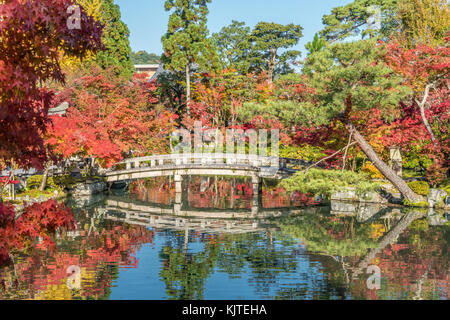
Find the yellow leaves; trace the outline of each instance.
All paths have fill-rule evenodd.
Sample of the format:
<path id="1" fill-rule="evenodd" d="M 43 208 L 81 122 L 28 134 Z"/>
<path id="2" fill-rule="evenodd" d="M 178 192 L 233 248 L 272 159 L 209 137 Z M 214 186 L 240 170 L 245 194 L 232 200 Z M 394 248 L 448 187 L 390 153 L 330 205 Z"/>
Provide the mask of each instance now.
<path id="1" fill-rule="evenodd" d="M 77 0 L 76 2 L 80 5 L 81 5 L 85 12 L 95 20 L 99 22 L 102 15 L 102 10 L 103 0 Z"/>
<path id="2" fill-rule="evenodd" d="M 378 169 L 370 162 L 366 162 L 363 167 L 362 169 L 365 173 L 366 172 L 370 173 L 372 179 L 384 179 L 384 177 Z"/>
<path id="3" fill-rule="evenodd" d="M 386 232 L 386 227 L 382 224 L 372 224 L 370 225 L 371 229 L 370 237 L 373 239 L 378 239 L 383 236 Z"/>

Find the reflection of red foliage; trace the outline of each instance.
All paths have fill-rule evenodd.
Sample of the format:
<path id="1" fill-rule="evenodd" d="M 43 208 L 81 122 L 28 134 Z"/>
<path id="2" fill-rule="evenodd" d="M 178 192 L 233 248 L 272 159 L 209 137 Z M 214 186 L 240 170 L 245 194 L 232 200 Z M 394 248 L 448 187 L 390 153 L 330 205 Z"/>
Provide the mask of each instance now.
<path id="1" fill-rule="evenodd" d="M 77 266 L 95 276 L 95 281 L 83 283 L 80 294 L 83 297 L 100 298 L 106 294 L 105 290 L 112 286 L 113 276 L 108 267 L 113 266 L 131 267 L 136 268 L 139 261 L 133 256 L 143 243 L 149 243 L 153 241 L 154 232 L 148 230 L 144 227 L 136 226 L 114 225 L 88 234 L 81 230 L 81 238 L 76 240 L 68 239 L 68 246 L 57 247 L 51 252 L 44 250 L 43 246 L 36 246 L 31 248 L 31 252 L 26 258 L 15 263 L 14 269 L 18 276 L 18 284 L 24 285 L 31 298 L 38 292 L 44 290 L 50 285 L 58 285 L 69 277 L 67 271 L 70 266 Z M 6 284 L 3 281 L 3 287 L 7 293 L 15 288 L 5 288 Z"/>
<path id="2" fill-rule="evenodd" d="M 23 249 L 34 242 L 38 237 L 44 238 L 40 245 L 43 248 L 53 248 L 54 244 L 50 238 L 57 230 L 62 228 L 69 229 L 73 229 L 75 225 L 73 214 L 70 208 L 60 204 L 53 200 L 50 200 L 46 202 L 38 204 L 34 204 L 25 208 L 25 210 L 17 220 L 15 218 L 15 212 L 13 206 L 4 205 L 0 204 L 0 239 L 2 239 L 0 246 L 0 264 L 9 260 L 9 254 L 11 249 Z"/>

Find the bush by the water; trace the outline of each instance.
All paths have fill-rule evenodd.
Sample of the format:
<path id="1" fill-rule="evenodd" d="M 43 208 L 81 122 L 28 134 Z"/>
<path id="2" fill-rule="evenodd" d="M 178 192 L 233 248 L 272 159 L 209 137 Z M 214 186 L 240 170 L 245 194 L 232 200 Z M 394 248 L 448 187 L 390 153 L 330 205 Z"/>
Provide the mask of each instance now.
<path id="1" fill-rule="evenodd" d="M 408 185 L 411 189 L 414 192 L 419 195 L 426 196 L 428 196 L 430 192 L 430 187 L 428 183 L 424 181 L 412 181 L 414 182 L 409 182 Z"/>
<path id="2" fill-rule="evenodd" d="M 30 190 L 36 189 L 40 188 L 41 184 L 42 184 L 43 176 L 41 175 L 36 175 L 29 177 L 27 180 L 27 189 Z M 47 188 L 56 188 L 56 185 L 52 177 L 48 177 L 47 182 Z"/>
<path id="3" fill-rule="evenodd" d="M 47 182 L 47 189 L 69 189 L 73 187 L 80 181 L 67 174 L 63 176 L 48 177 Z M 42 175 L 37 175 L 27 178 L 27 189 L 30 190 L 39 189 L 41 185 L 43 177 Z"/>
<path id="4" fill-rule="evenodd" d="M 323 195 L 329 198 L 333 192 L 339 191 L 349 187 L 354 187 L 358 195 L 361 195 L 367 192 L 376 191 L 380 189 L 380 184 L 370 181 L 370 174 L 362 172 L 358 173 L 350 171 L 327 170 L 317 169 L 311 169 L 306 172 L 299 172 L 292 177 L 283 181 L 281 184 L 288 192 L 298 191 L 304 193 L 310 193 L 316 195 Z"/>

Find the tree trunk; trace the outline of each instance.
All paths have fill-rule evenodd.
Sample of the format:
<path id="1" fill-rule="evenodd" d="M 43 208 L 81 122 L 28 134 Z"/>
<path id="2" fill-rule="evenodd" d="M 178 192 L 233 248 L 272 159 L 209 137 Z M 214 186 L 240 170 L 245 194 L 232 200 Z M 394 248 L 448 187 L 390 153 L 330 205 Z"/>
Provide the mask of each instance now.
<path id="1" fill-rule="evenodd" d="M 273 79 L 276 63 L 276 61 L 277 49 L 270 49 L 270 55 L 268 69 L 268 74 L 267 76 L 269 83 L 273 83 Z"/>
<path id="2" fill-rule="evenodd" d="M 422 120 L 424 125 L 429 133 L 431 137 L 433 144 L 436 144 L 436 139 L 433 132 L 430 124 L 429 123 L 425 113 L 425 108 L 423 104 L 419 104 L 420 111 Z"/>
<path id="3" fill-rule="evenodd" d="M 425 89 L 423 98 L 421 102 L 416 99 L 415 101 L 419 107 L 423 123 L 430 135 L 433 143 L 435 145 L 437 145 L 436 139 L 433 132 L 431 127 L 425 114 L 425 105 L 428 99 L 429 94 L 431 89 L 433 85 L 432 84 L 428 84 Z"/>
<path id="4" fill-rule="evenodd" d="M 358 144 L 362 150 L 369 159 L 382 174 L 388 180 L 397 188 L 408 201 L 415 203 L 420 201 L 419 196 L 414 193 L 409 187 L 403 179 L 396 175 L 394 171 L 379 157 L 370 145 L 360 133 L 356 129 L 354 125 L 348 120 L 347 121 L 343 121 L 348 131 L 353 134 L 353 138 Z"/>
<path id="5" fill-rule="evenodd" d="M 186 102 L 187 114 L 190 118 L 190 107 L 191 95 L 190 76 L 190 69 L 189 62 L 186 66 Z"/>
<path id="6" fill-rule="evenodd" d="M 48 162 L 45 167 L 45 169 L 41 184 L 40 188 L 38 189 L 42 192 L 46 190 L 49 172 L 51 166 L 51 162 Z"/>

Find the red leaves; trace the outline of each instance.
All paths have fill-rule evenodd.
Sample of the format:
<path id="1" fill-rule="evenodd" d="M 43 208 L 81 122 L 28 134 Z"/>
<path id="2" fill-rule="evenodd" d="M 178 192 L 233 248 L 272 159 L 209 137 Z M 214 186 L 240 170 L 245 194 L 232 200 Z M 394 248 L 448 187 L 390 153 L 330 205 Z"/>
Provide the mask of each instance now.
<path id="1" fill-rule="evenodd" d="M 0 111 L 0 158 L 9 160 L 14 157 L 17 163 L 22 166 L 36 165 L 36 162 L 43 162 L 46 156 L 41 134 L 45 132 L 48 121 L 47 115 L 53 94 L 44 88 L 40 88 L 40 84 L 46 80 L 65 81 L 59 65 L 58 60 L 60 52 L 80 57 L 88 50 L 95 51 L 101 46 L 101 27 L 88 16 L 82 12 L 80 30 L 70 30 L 67 26 L 67 8 L 75 2 L 71 0 L 43 0 L 39 1 L 25 0 L 8 0 L 0 4 L 0 75 L 0 99 L 2 103 Z"/>
<path id="2" fill-rule="evenodd" d="M 71 230 L 75 228 L 75 221 L 71 209 L 62 204 L 58 204 L 54 199 L 49 201 L 27 207 L 20 217 L 16 220 L 13 206 L 0 204 L 0 265 L 8 261 L 10 249 L 23 249 L 30 243 L 34 242 L 38 237 L 42 237 L 43 241 L 41 245 L 51 249 L 54 245 L 50 238 L 57 230 L 62 228 Z"/>
<path id="3" fill-rule="evenodd" d="M 398 43 L 392 42 L 387 45 L 388 51 L 386 56 L 386 60 L 391 68 L 405 77 L 405 81 L 417 92 L 423 91 L 426 84 L 434 81 L 443 75 L 447 74 L 450 70 L 450 48 L 446 47 L 435 47 L 435 48 L 423 45 L 419 45 L 412 49 L 407 50 L 401 47 Z M 441 80 L 448 81 L 448 77 Z"/>
<path id="4" fill-rule="evenodd" d="M 128 153 L 132 151 L 137 155 L 165 152 L 168 147 L 168 137 L 175 127 L 175 117 L 172 113 L 157 110 L 153 104 L 158 102 L 155 93 L 156 87 L 154 83 L 143 82 L 139 77 L 134 77 L 132 83 L 122 83 L 116 79 L 107 80 L 105 75 L 99 70 L 93 70 L 94 75 L 76 80 L 73 86 L 67 89 L 61 95 L 62 99 L 68 100 L 71 107 L 63 118 L 58 116 L 52 118 L 53 125 L 49 127 L 46 141 L 48 145 L 52 146 L 54 152 L 65 157 L 79 153 L 86 156 L 92 156 L 100 160 L 100 164 L 105 167 L 109 167 L 121 160 Z"/>

